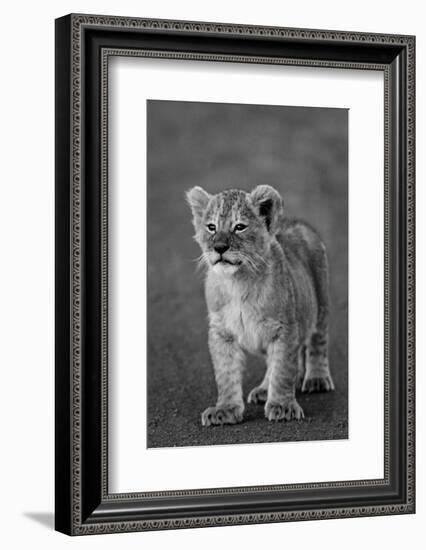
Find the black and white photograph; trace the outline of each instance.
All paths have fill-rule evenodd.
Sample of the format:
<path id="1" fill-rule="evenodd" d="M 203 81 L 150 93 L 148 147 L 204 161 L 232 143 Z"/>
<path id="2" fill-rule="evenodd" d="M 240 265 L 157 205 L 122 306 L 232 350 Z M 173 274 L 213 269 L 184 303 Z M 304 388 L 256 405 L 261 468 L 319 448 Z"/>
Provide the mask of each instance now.
<path id="1" fill-rule="evenodd" d="M 152 448 L 348 439 L 348 109 L 158 100 L 150 99 L 146 101 L 147 120 L 147 446 Z"/>

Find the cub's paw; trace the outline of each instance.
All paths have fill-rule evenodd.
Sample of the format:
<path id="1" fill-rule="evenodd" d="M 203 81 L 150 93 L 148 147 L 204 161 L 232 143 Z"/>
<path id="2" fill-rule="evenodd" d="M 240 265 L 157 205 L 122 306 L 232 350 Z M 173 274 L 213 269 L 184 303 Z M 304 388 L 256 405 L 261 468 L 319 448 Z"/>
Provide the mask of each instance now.
<path id="1" fill-rule="evenodd" d="M 310 393 L 317 392 L 323 392 L 334 391 L 335 387 L 330 373 L 322 374 L 317 373 L 313 372 L 306 376 L 303 382 L 302 387 L 302 392 Z"/>
<path id="2" fill-rule="evenodd" d="M 203 426 L 234 424 L 241 422 L 243 418 L 243 407 L 239 405 L 220 405 L 222 406 L 211 407 L 207 408 L 201 415 L 201 421 Z"/>
<path id="3" fill-rule="evenodd" d="M 248 396 L 247 401 L 249 403 L 258 404 L 262 404 L 266 402 L 267 400 L 267 389 L 266 389 L 261 386 L 257 386 L 251 390 Z"/>
<path id="4" fill-rule="evenodd" d="M 293 419 L 300 420 L 304 418 L 304 414 L 303 410 L 297 402 L 296 399 L 293 399 L 282 402 L 284 403 L 272 402 L 268 401 L 265 406 L 265 414 L 266 418 L 270 421 L 278 421 L 283 420 L 288 421 Z"/>

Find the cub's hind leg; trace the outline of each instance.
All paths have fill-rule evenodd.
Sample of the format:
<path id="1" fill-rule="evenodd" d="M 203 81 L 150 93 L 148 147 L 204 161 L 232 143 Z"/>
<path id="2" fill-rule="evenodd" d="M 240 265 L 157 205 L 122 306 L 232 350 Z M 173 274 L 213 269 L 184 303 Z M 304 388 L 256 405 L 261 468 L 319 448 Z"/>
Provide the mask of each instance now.
<path id="1" fill-rule="evenodd" d="M 315 329 L 308 340 L 305 354 L 306 366 L 305 374 L 302 386 L 302 392 L 308 392 L 329 391 L 334 390 L 334 385 L 329 368 L 328 345 L 329 291 L 328 290 L 329 282 L 328 265 L 325 247 L 322 243 L 318 243 L 318 245 L 312 253 L 310 265 L 315 287 L 317 302 L 317 321 Z"/>
<path id="2" fill-rule="evenodd" d="M 297 362 L 298 370 L 297 368 L 296 387 L 297 390 L 301 390 L 306 370 L 306 348 L 307 348 L 306 344 L 302 344 L 299 348 Z"/>
<path id="3" fill-rule="evenodd" d="M 267 401 L 268 391 L 269 382 L 271 373 L 271 365 L 268 365 L 266 371 L 265 375 L 260 385 L 253 388 L 250 392 L 247 399 L 248 403 L 258 404 L 262 404 Z"/>
<path id="4" fill-rule="evenodd" d="M 312 334 L 308 347 L 307 345 L 306 360 L 306 370 L 304 379 L 302 385 L 302 392 L 313 392 L 330 391 L 335 389 L 329 368 L 328 353 L 328 338 L 324 333 L 316 332 Z"/>

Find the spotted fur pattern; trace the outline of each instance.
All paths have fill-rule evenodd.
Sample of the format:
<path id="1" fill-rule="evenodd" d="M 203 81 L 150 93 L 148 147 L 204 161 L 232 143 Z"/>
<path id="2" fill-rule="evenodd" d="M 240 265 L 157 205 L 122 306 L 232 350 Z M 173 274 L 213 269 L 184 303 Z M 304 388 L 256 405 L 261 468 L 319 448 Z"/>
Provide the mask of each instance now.
<path id="1" fill-rule="evenodd" d="M 188 191 L 187 199 L 192 209 L 196 240 L 201 248 L 200 263 L 206 267 L 205 292 L 209 315 L 209 347 L 215 374 L 218 395 L 216 405 L 206 409 L 200 417 L 204 426 L 238 423 L 243 420 L 244 404 L 242 381 L 246 353 L 260 354 L 266 359 L 266 371 L 262 383 L 248 394 L 248 402 L 263 404 L 266 418 L 275 421 L 280 420 L 303 419 L 304 413 L 296 399 L 296 386 L 301 383 L 301 390 L 308 392 L 334 390 L 328 362 L 328 267 L 325 247 L 317 233 L 304 222 L 284 219 L 282 198 L 274 188 L 262 184 L 249 193 L 239 190 L 228 190 L 212 196 L 200 187 L 195 187 Z"/>

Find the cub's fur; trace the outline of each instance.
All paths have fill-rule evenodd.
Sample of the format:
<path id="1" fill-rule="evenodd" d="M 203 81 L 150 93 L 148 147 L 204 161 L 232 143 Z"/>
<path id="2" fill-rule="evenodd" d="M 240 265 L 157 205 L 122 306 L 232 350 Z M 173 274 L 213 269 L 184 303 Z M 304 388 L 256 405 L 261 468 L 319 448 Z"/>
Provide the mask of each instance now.
<path id="1" fill-rule="evenodd" d="M 206 409 L 201 416 L 203 426 L 233 424 L 242 420 L 244 408 L 242 380 L 246 352 L 264 355 L 266 362 L 266 372 L 262 383 L 248 394 L 248 402 L 265 404 L 265 415 L 268 420 L 281 420 L 302 419 L 304 414 L 295 397 L 296 386 L 300 381 L 302 392 L 334 390 L 328 362 L 328 267 L 325 247 L 316 232 L 303 222 L 283 219 L 283 199 L 274 188 L 262 184 L 249 193 L 239 190 L 228 190 L 212 196 L 198 186 L 188 191 L 187 198 L 192 210 L 195 238 L 202 250 L 201 260 L 207 267 L 205 291 L 209 315 L 209 347 L 214 368 L 218 397 L 216 405 Z"/>

